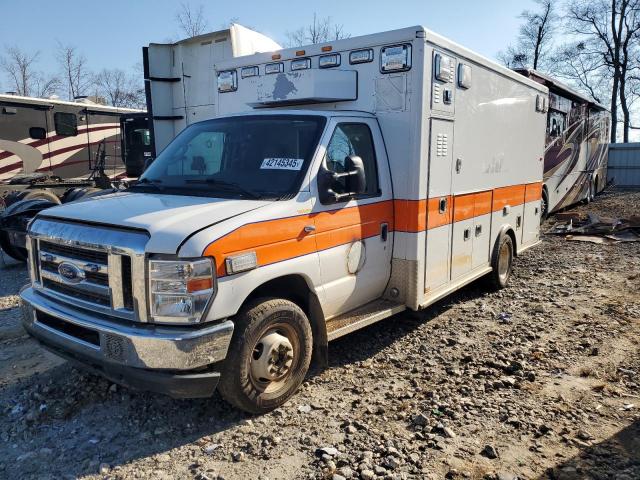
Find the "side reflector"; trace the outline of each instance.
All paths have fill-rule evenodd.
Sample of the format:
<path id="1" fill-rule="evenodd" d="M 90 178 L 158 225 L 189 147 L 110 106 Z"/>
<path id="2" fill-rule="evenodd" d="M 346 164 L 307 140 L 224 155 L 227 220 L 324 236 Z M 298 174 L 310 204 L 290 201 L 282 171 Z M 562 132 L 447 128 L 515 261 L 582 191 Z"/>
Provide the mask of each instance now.
<path id="1" fill-rule="evenodd" d="M 253 269 L 257 267 L 257 257 L 255 251 L 253 251 L 227 257 L 225 260 L 227 274 L 231 275 L 237 273 Z"/>

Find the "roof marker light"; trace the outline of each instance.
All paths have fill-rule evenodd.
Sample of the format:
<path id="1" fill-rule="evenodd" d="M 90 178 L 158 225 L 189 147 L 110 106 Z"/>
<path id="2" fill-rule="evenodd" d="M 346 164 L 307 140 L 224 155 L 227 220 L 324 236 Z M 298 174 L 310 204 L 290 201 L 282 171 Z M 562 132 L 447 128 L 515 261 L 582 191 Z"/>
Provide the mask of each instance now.
<path id="1" fill-rule="evenodd" d="M 306 50 L 300 50 L 296 51 L 295 55 L 298 56 L 304 56 L 306 52 L 304 51 Z"/>
<path id="2" fill-rule="evenodd" d="M 332 50 L 332 46 L 323 46 L 322 48 L 321 46 L 321 51 L 324 52 L 331 52 Z"/>
<path id="3" fill-rule="evenodd" d="M 291 71 L 303 70 L 312 68 L 311 67 L 311 59 L 309 58 L 299 58 L 301 59 L 296 59 L 291 61 L 291 67 L 290 65 Z"/>
<path id="4" fill-rule="evenodd" d="M 319 68 L 330 68 L 339 66 L 341 63 L 341 57 L 339 53 L 333 53 L 335 54 L 326 55 L 319 57 Z"/>
<path id="5" fill-rule="evenodd" d="M 281 55 L 279 54 L 273 54 L 271 58 L 273 59 L 271 60 L 277 60 L 281 59 Z"/>

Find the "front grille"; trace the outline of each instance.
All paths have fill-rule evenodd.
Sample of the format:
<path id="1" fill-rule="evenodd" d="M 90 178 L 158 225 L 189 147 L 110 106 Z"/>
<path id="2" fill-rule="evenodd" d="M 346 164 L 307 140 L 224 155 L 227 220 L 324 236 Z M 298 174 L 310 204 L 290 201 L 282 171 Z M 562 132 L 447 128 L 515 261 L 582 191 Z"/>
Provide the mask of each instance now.
<path id="1" fill-rule="evenodd" d="M 79 326 L 52 316 L 41 311 L 36 311 L 36 318 L 37 322 L 50 328 L 88 343 L 96 346 L 100 346 L 99 334 L 94 330 Z"/>
<path id="2" fill-rule="evenodd" d="M 46 241 L 40 241 L 40 250 L 48 252 L 55 255 L 59 255 L 79 260 L 98 263 L 106 265 L 108 262 L 108 253 L 96 250 L 80 249 L 76 247 L 54 243 Z"/>
<path id="3" fill-rule="evenodd" d="M 27 245 L 29 249 L 31 274 L 34 289 L 56 301 L 94 312 L 100 315 L 124 320 L 146 322 L 148 313 L 146 308 L 145 257 L 145 247 L 149 237 L 145 232 L 81 224 L 42 217 L 38 217 L 30 224 Z"/>
<path id="4" fill-rule="evenodd" d="M 42 282 L 43 287 L 79 300 L 87 302 L 95 303 L 100 305 L 110 307 L 110 298 L 106 296 L 102 296 L 97 294 L 79 290 L 68 285 L 44 278 Z"/>
<path id="5" fill-rule="evenodd" d="M 122 278 L 123 300 L 124 308 L 131 310 L 133 310 L 133 306 L 134 304 L 133 300 L 132 277 L 132 273 L 131 258 L 127 256 L 122 256 Z"/>
<path id="6" fill-rule="evenodd" d="M 37 245 L 37 258 L 42 287 L 47 290 L 63 295 L 73 302 L 85 307 L 92 305 L 96 305 L 114 310 L 119 309 L 127 311 L 133 311 L 133 301 L 131 259 L 128 255 L 115 255 L 110 263 L 108 251 L 103 251 L 58 243 L 46 240 L 40 240 Z M 69 273 L 69 266 L 72 274 L 77 278 L 65 278 L 65 265 Z M 112 275 L 119 277 L 110 279 L 110 269 L 117 265 Z M 121 293 L 114 295 L 114 288 L 121 289 Z"/>

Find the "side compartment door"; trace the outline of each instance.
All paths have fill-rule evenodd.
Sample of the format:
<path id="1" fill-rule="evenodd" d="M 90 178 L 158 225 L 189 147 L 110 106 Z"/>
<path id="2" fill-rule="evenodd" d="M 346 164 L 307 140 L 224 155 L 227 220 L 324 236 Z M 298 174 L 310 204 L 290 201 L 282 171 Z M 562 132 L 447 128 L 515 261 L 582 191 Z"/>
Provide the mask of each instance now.
<path id="1" fill-rule="evenodd" d="M 523 222 L 522 241 L 521 239 L 522 246 L 527 246 L 537 242 L 539 238 L 540 222 L 540 214 L 542 190 L 542 183 L 532 183 L 526 185 L 525 190 L 524 217 Z"/>
<path id="2" fill-rule="evenodd" d="M 451 193 L 451 179 L 453 152 L 453 138 L 454 122 L 448 120 L 432 119 L 430 126 L 430 136 L 429 173 L 427 197 L 427 222 L 426 245 L 425 291 L 429 291 L 441 286 L 449 281 L 450 271 L 452 198 Z"/>
<path id="3" fill-rule="evenodd" d="M 319 201 L 313 210 L 322 282 L 326 301 L 323 307 L 326 316 L 331 317 L 347 312 L 382 296 L 391 272 L 393 208 L 389 170 L 386 154 L 378 124 L 373 119 L 346 117 L 332 119 L 327 131 L 331 132 L 323 162 L 328 170 L 338 173 L 345 172 L 347 155 L 355 155 L 361 158 L 364 165 L 366 181 L 366 193 L 336 203 L 323 204 Z M 332 189 L 338 193 L 345 193 L 349 190 L 346 177 L 335 180 Z"/>
<path id="4" fill-rule="evenodd" d="M 451 281 L 470 271 L 472 267 L 473 237 L 472 231 L 474 227 L 474 210 L 475 194 L 467 194 L 454 196 L 452 236 L 451 268 Z"/>

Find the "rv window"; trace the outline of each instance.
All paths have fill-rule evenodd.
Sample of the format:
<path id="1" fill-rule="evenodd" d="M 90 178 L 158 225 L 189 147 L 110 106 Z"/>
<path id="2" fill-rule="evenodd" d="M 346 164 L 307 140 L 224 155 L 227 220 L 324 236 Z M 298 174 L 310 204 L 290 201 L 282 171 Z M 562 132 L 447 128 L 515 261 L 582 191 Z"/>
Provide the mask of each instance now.
<path id="1" fill-rule="evenodd" d="M 359 156 L 363 160 L 365 171 L 366 184 L 365 195 L 376 195 L 379 191 L 375 151 L 372 137 L 370 129 L 366 124 L 350 123 L 342 123 L 337 126 L 327 147 L 326 162 L 326 166 L 329 170 L 337 173 L 341 173 L 345 171 L 345 165 L 346 157 L 353 155 Z M 342 177 L 335 182 L 333 188 L 336 193 L 346 193 L 346 178 Z"/>
<path id="2" fill-rule="evenodd" d="M 76 136 L 78 132 L 77 129 L 77 119 L 76 115 L 71 113 L 58 112 L 54 114 L 54 121 L 56 133 L 57 135 L 68 136 Z"/>
<path id="3" fill-rule="evenodd" d="M 31 127 L 29 130 L 29 134 L 30 138 L 34 139 L 41 140 L 46 138 L 46 131 L 44 128 L 40 127 Z"/>
<path id="4" fill-rule="evenodd" d="M 548 118 L 548 134 L 551 138 L 555 138 L 561 136 L 565 129 L 565 121 L 566 115 L 560 112 L 550 111 Z"/>

